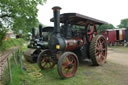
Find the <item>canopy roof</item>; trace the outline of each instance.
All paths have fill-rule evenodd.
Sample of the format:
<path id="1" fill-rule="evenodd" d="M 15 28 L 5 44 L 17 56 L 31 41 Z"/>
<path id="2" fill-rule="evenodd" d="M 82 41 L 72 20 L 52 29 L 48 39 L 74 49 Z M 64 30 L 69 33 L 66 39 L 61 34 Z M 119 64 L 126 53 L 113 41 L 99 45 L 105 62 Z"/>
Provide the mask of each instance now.
<path id="1" fill-rule="evenodd" d="M 68 20 L 68 23 L 71 24 L 75 25 L 84 26 L 88 24 L 96 24 L 100 25 L 105 24 L 109 24 L 107 22 L 103 21 L 93 18 L 83 15 L 76 13 L 63 13 L 65 14 L 61 14 L 60 17 L 60 23 L 63 23 Z M 50 21 L 54 22 L 54 18 L 53 17 Z"/>
<path id="2" fill-rule="evenodd" d="M 45 27 L 41 30 L 43 30 L 43 32 L 52 32 L 54 29 L 54 27 Z"/>

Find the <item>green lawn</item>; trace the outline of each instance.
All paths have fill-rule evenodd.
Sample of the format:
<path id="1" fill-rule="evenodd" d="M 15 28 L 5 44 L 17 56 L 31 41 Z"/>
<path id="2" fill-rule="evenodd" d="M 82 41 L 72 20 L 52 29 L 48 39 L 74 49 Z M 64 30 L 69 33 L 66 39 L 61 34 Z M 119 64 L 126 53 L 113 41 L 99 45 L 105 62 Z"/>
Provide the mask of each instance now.
<path id="1" fill-rule="evenodd" d="M 117 49 L 124 50 L 128 50 L 128 47 L 118 46 L 109 46 L 109 48 Z"/>
<path id="2" fill-rule="evenodd" d="M 28 85 L 121 85 L 115 82 L 115 80 L 113 81 L 110 80 L 114 80 L 112 79 L 114 78 L 109 75 L 104 74 L 108 71 L 103 70 L 103 72 L 101 72 L 102 70 L 102 67 L 95 67 L 89 66 L 86 64 L 80 64 L 80 65 L 76 74 L 73 78 L 62 80 L 64 79 L 61 79 L 57 72 L 57 68 L 55 66 L 52 70 L 44 71 L 40 71 L 40 70 L 37 65 L 38 64 L 30 64 L 28 63 L 24 66 L 28 69 L 30 70 L 26 72 L 29 74 L 24 76 L 26 77 L 25 81 L 27 84 Z M 113 72 L 113 70 L 109 73 L 112 74 L 116 72 L 115 69 Z M 37 73 L 41 73 L 41 75 L 36 75 L 34 74 L 39 74 Z M 106 67 L 105 69 L 107 69 Z M 101 71 L 99 71 L 100 69 Z"/>
<path id="3" fill-rule="evenodd" d="M 80 64 L 78 70 L 76 74 L 73 78 L 62 80 L 64 79 L 61 79 L 57 72 L 57 70 L 56 65 L 53 69 L 45 71 L 41 71 L 37 65 L 38 64 L 33 64 L 29 63 L 24 60 L 24 65 L 25 71 L 23 74 L 20 69 L 15 68 L 15 67 L 14 65 L 12 71 L 13 79 L 13 83 L 11 84 L 7 83 L 4 85 L 122 85 L 118 83 L 117 84 L 116 79 L 113 79 L 114 75 L 116 75 L 119 73 L 115 70 L 117 69 L 114 70 L 109 69 L 111 68 L 107 69 L 108 65 L 100 66 L 101 67 L 96 67 L 90 66 L 86 64 Z M 115 64 L 112 65 L 115 66 Z"/>
<path id="4" fill-rule="evenodd" d="M 103 65 L 104 66 L 93 67 L 95 66 L 90 66 L 90 64 L 87 64 L 87 62 L 80 63 L 79 67 L 76 74 L 73 78 L 62 80 L 58 74 L 56 65 L 53 69 L 49 70 L 45 70 L 41 71 L 36 63 L 34 64 L 27 62 L 23 57 L 24 68 L 24 72 L 21 71 L 21 69 L 16 67 L 13 60 L 13 57 L 11 61 L 12 65 L 12 70 L 13 80 L 12 84 L 9 83 L 7 79 L 4 81 L 5 85 L 127 85 L 128 84 L 123 84 L 121 80 L 122 71 L 120 71 L 122 67 L 123 66 L 120 66 L 111 62 L 108 62 Z M 27 47 L 22 48 L 24 49 Z M 124 72 L 124 69 L 123 70 Z"/>
<path id="5" fill-rule="evenodd" d="M 13 47 L 14 46 L 20 45 L 26 41 L 22 39 L 10 39 L 8 40 L 4 40 L 1 46 L 0 47 L 0 52 L 2 52 L 9 48 Z"/>

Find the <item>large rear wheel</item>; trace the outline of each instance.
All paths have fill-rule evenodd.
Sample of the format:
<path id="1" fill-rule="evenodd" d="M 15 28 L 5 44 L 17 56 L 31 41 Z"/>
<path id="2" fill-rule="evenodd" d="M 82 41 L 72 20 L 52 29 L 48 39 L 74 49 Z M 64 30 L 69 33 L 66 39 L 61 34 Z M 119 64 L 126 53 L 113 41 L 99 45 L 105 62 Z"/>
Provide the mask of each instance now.
<path id="1" fill-rule="evenodd" d="M 58 66 L 57 67 L 59 75 L 64 79 L 73 77 L 75 74 L 77 70 L 79 62 L 77 56 L 72 52 L 65 52 L 65 54 L 64 52 L 60 58 L 59 58 L 58 62 Z"/>
<path id="2" fill-rule="evenodd" d="M 39 68 L 43 70 L 52 69 L 55 65 L 54 59 L 53 59 L 50 51 L 48 50 L 44 50 L 46 51 L 42 51 L 39 55 L 37 60 L 38 66 L 41 67 Z"/>
<path id="3" fill-rule="evenodd" d="M 95 64 L 96 66 L 104 64 L 105 60 L 106 62 L 107 54 L 107 43 L 105 38 L 101 35 L 97 35 L 97 36 L 93 38 L 91 42 L 89 51 L 90 57 L 94 66 Z"/>

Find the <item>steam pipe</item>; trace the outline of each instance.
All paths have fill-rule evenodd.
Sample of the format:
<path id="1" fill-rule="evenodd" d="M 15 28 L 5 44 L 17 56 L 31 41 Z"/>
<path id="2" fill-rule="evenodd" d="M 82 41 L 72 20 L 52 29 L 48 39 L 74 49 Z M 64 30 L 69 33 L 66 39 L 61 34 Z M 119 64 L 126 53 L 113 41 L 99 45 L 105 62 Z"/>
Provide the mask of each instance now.
<path id="1" fill-rule="evenodd" d="M 35 28 L 32 28 L 32 39 L 36 38 L 35 37 Z"/>
<path id="2" fill-rule="evenodd" d="M 60 33 L 60 12 L 61 8 L 57 6 L 56 6 L 51 9 L 53 9 L 54 19 L 54 32 L 56 33 Z"/>
<path id="3" fill-rule="evenodd" d="M 42 25 L 39 25 L 39 37 L 42 38 Z"/>

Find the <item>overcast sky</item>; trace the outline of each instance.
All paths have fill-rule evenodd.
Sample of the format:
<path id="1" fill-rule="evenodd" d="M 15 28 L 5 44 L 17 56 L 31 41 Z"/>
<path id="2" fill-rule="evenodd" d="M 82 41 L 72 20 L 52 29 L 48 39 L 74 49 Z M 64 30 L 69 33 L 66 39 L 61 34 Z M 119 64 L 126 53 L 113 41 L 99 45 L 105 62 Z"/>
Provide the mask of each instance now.
<path id="1" fill-rule="evenodd" d="M 38 18 L 41 23 L 50 26 L 48 25 L 53 26 L 53 24 L 54 23 L 50 22 L 50 18 L 54 17 L 53 16 L 53 11 L 50 9 L 54 6 L 60 6 L 62 8 L 61 13 L 73 12 L 82 14 L 88 16 L 98 19 L 105 21 L 112 24 L 116 27 L 119 23 L 120 25 L 120 20 L 126 18 L 128 18 L 128 0 L 47 0 L 47 1 L 43 6 L 39 5 L 37 6 L 39 10 L 38 14 Z"/>

